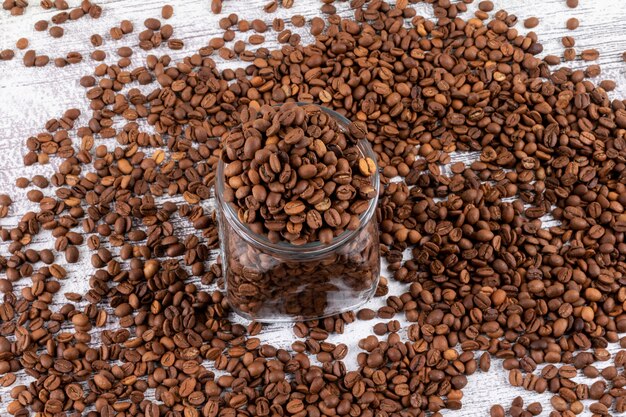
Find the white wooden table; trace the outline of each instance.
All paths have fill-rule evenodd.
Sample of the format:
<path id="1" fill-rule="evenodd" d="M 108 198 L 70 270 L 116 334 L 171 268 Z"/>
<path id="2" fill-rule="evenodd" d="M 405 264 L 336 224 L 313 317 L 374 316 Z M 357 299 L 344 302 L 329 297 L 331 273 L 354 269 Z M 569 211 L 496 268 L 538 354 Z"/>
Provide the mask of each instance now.
<path id="1" fill-rule="evenodd" d="M 79 124 L 87 120 L 87 101 L 78 81 L 81 76 L 91 73 L 95 63 L 88 58 L 90 51 L 89 37 L 96 32 L 104 37 L 105 43 L 101 48 L 109 53 L 106 62 L 113 63 L 118 59 L 114 52 L 121 46 L 137 47 L 137 33 L 143 29 L 143 20 L 148 17 L 160 17 L 161 8 L 166 2 L 162 0 L 117 0 L 95 1 L 103 7 L 102 18 L 94 20 L 87 16 L 79 20 L 63 24 L 65 35 L 62 39 L 51 39 L 46 32 L 34 32 L 33 23 L 41 19 L 49 19 L 58 11 L 41 9 L 38 0 L 31 0 L 24 16 L 14 17 L 0 9 L 0 49 L 14 48 L 17 38 L 26 37 L 38 54 L 48 54 L 52 59 L 77 50 L 86 58 L 82 63 L 59 69 L 50 64 L 44 68 L 24 68 L 21 61 L 23 51 L 17 51 L 14 61 L 0 62 L 0 193 L 9 193 L 15 201 L 8 217 L 0 220 L 0 226 L 16 225 L 20 215 L 37 207 L 25 199 L 26 191 L 14 187 L 16 177 L 52 174 L 55 160 L 48 166 L 24 167 L 22 163 L 26 139 L 40 131 L 48 119 L 61 116 L 66 109 L 76 107 L 83 111 Z M 523 20 L 532 16 L 540 17 L 539 25 L 535 30 L 544 46 L 544 54 L 562 55 L 561 37 L 568 34 L 575 37 L 577 51 L 594 47 L 601 52 L 599 62 L 604 70 L 598 81 L 608 78 L 618 81 L 613 97 L 626 97 L 626 66 L 621 57 L 626 48 L 626 0 L 581 0 L 578 9 L 567 9 L 564 0 L 495 0 L 495 11 L 503 8 L 519 17 L 519 31 L 526 31 L 522 25 Z M 174 7 L 174 17 L 168 21 L 175 27 L 174 37 L 185 40 L 184 50 L 172 51 L 163 47 L 150 53 L 169 54 L 176 60 L 207 44 L 209 39 L 221 33 L 218 23 L 219 18 L 233 12 L 246 19 L 262 18 L 269 22 L 275 17 L 287 18 L 296 13 L 310 18 L 319 14 L 320 2 L 313 0 L 296 0 L 293 9 L 281 9 L 268 16 L 261 9 L 270 0 L 225 0 L 221 17 L 210 13 L 210 0 L 169 0 Z M 485 416 L 492 404 L 499 403 L 507 408 L 515 396 L 521 395 L 527 402 L 540 401 L 544 407 L 543 415 L 548 415 L 550 394 L 540 395 L 509 386 L 507 376 L 499 361 L 493 360 L 490 373 L 478 372 L 469 378 L 468 386 L 464 390 L 463 409 L 459 411 L 443 411 L 448 417 Z M 88 288 L 88 277 L 94 271 L 84 250 L 79 263 L 67 266 L 70 278 L 65 281 L 56 301 L 63 304 L 63 291 L 85 293 Z M 345 334 L 331 336 L 331 342 L 347 344 L 352 348 L 347 360 L 348 367 L 354 367 L 358 340 L 370 333 L 377 320 L 347 324 Z M 288 347 L 295 339 L 290 325 L 267 325 L 260 336 L 262 340 L 281 347 Z M 118 25 L 122 19 L 132 20 L 136 31 L 119 41 L 113 41 L 108 34 L 111 27 Z M 41 234 L 35 240 L 36 248 L 53 247 L 51 235 Z M 9 389 L 0 389 L 0 415 L 5 415 Z M 565 22 L 570 16 L 580 19 L 580 27 L 574 31 L 565 30 Z M 432 17 L 432 6 L 425 4 L 415 5 L 419 14 Z M 148 54 L 135 47 L 133 62 L 137 66 Z M 342 16 L 351 16 L 347 2 L 338 2 L 337 6 Z M 225 62 L 216 57 L 219 68 L 236 67 L 242 64 L 236 61 Z M 304 43 L 311 39 L 306 28 L 298 29 L 286 26 L 301 35 Z M 401 285 L 390 281 L 390 294 L 403 292 Z M 376 308 L 384 303 L 384 297 L 372 301 L 368 307 Z M 587 64 L 578 61 L 567 64 L 583 69 Z M 29 379 L 21 372 L 17 383 L 28 383 Z M 254 32 L 237 33 L 237 39 L 245 39 Z M 270 31 L 265 36 L 274 45 L 275 34 Z M 76 7 L 80 0 L 67 0 L 71 7 Z M 6 253 L 6 244 L 0 244 L 2 253 Z M 455 155 L 459 159 L 467 159 L 468 155 Z M 469 7 L 472 12 L 477 8 L 475 3 Z M 43 192 L 51 195 L 52 188 Z M 612 346 L 610 350 L 615 351 L 620 347 Z M 607 362 L 597 367 L 609 366 Z"/>

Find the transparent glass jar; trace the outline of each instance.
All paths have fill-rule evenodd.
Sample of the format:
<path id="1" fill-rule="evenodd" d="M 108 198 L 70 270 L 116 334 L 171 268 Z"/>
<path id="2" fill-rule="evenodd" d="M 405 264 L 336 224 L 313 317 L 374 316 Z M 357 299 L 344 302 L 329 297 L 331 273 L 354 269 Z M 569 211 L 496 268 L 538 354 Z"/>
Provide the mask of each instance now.
<path id="1" fill-rule="evenodd" d="M 379 281 L 380 271 L 379 233 L 375 215 L 380 184 L 378 170 L 372 177 L 372 184 L 376 190 L 376 195 L 369 203 L 368 208 L 360 217 L 361 223 L 358 229 L 344 232 L 327 245 L 315 242 L 299 246 L 287 242 L 271 243 L 266 237 L 253 232 L 238 218 L 236 209 L 223 200 L 226 163 L 220 160 L 217 173 L 216 190 L 220 238 L 227 295 L 230 306 L 243 317 L 264 322 L 307 320 L 320 318 L 355 309 L 373 296 Z M 321 106 L 321 109 L 333 117 L 344 132 L 348 131 L 349 121 L 334 111 Z M 376 157 L 367 140 L 360 140 L 357 145 L 363 156 L 376 161 Z"/>

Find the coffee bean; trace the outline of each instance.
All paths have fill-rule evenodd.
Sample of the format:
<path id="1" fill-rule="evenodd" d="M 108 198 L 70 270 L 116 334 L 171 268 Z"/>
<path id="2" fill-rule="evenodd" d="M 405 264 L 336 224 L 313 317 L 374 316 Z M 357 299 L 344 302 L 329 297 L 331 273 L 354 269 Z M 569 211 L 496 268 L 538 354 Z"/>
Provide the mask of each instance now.
<path id="1" fill-rule="evenodd" d="M 574 30 L 578 28 L 579 26 L 579 20 L 576 18 L 571 18 L 567 20 L 566 25 L 567 29 L 570 30 Z"/>
<path id="2" fill-rule="evenodd" d="M 323 19 L 316 17 L 314 17 L 311 21 L 311 27 L 310 31 L 313 36 L 317 36 L 321 34 L 323 31 L 325 27 L 325 23 Z"/>
<path id="3" fill-rule="evenodd" d="M 376 313 L 374 310 L 368 309 L 361 309 L 357 314 L 358 319 L 361 320 L 370 320 L 376 317 Z"/>
<path id="4" fill-rule="evenodd" d="M 134 26 L 131 21 L 127 20 L 122 20 L 119 27 L 123 34 L 128 34 L 133 32 L 134 30 Z M 150 19 L 149 19 L 149 20 L 153 21 Z"/>
<path id="5" fill-rule="evenodd" d="M 304 16 L 300 15 L 295 15 L 291 17 L 291 22 L 295 27 L 300 28 L 304 26 L 306 22 L 306 20 Z"/>
<path id="6" fill-rule="evenodd" d="M 585 61 L 591 61 L 596 60 L 598 59 L 600 54 L 598 53 L 600 52 L 595 49 L 586 49 L 588 50 L 583 50 L 581 53 L 581 58 Z"/>
<path id="7" fill-rule="evenodd" d="M 182 40 L 176 39 L 170 39 L 168 42 L 168 47 L 173 50 L 179 50 L 183 48 L 184 46 L 184 44 Z"/>
<path id="8" fill-rule="evenodd" d="M 539 19 L 536 17 L 531 17 L 524 20 L 524 27 L 527 28 L 535 28 L 539 23 Z"/>
<path id="9" fill-rule="evenodd" d="M 493 405 L 490 410 L 490 416 L 493 417 L 503 417 L 505 416 L 505 412 L 504 408 L 500 405 Z"/>
<path id="10" fill-rule="evenodd" d="M 44 20 L 38 20 L 34 25 L 34 29 L 37 31 L 44 31 L 48 29 L 48 21 Z"/>
<path id="11" fill-rule="evenodd" d="M 102 50 L 94 50 L 90 55 L 91 59 L 95 61 L 103 61 L 106 57 L 106 53 Z"/>
<path id="12" fill-rule="evenodd" d="M 6 49 L 1 51 L 0 52 L 0 60 L 12 60 L 14 56 L 14 51 L 10 49 Z"/>
<path id="13" fill-rule="evenodd" d="M 90 44 L 91 42 L 92 46 L 97 47 L 101 46 L 103 44 L 103 40 L 101 36 L 97 34 L 93 34 L 95 35 L 91 35 L 90 40 Z"/>
<path id="14" fill-rule="evenodd" d="M 16 48 L 20 49 L 21 50 L 25 49 L 28 47 L 29 43 L 28 39 L 24 38 L 20 38 L 16 43 Z"/>
<path id="15" fill-rule="evenodd" d="M 489 0 L 485 1 L 480 1 L 478 4 L 479 10 L 483 11 L 484 12 L 490 12 L 494 9 L 494 5 L 492 1 L 487 1 Z"/>
<path id="16" fill-rule="evenodd" d="M 112 27 L 109 31 L 109 33 L 112 39 L 115 40 L 119 40 L 123 38 L 124 34 L 121 28 L 117 27 Z"/>
<path id="17" fill-rule="evenodd" d="M 213 14 L 217 14 L 221 13 L 222 7 L 222 0 L 212 0 L 211 3 L 211 10 Z"/>
<path id="18" fill-rule="evenodd" d="M 161 22 L 158 19 L 154 18 L 149 18 L 144 21 L 144 26 L 149 29 L 154 31 L 159 30 L 161 26 Z"/>
<path id="19" fill-rule="evenodd" d="M 266 4 L 263 8 L 264 12 L 269 13 L 274 13 L 278 8 L 278 4 L 277 0 L 272 0 L 272 1 Z"/>
<path id="20" fill-rule="evenodd" d="M 30 181 L 26 178 L 24 177 L 20 177 L 16 179 L 16 187 L 21 188 L 25 188 L 29 186 L 30 185 Z"/>
<path id="21" fill-rule="evenodd" d="M 564 60 L 567 61 L 573 61 L 576 57 L 576 52 L 574 48 L 567 48 L 564 52 Z"/>
<path id="22" fill-rule="evenodd" d="M 173 15 L 173 6 L 172 6 L 168 4 L 163 6 L 161 11 L 161 15 L 163 19 L 170 19 Z"/>
<path id="23" fill-rule="evenodd" d="M 64 33 L 64 29 L 62 27 L 58 26 L 52 26 L 49 30 L 49 32 L 50 36 L 54 38 L 58 38 L 62 37 Z"/>

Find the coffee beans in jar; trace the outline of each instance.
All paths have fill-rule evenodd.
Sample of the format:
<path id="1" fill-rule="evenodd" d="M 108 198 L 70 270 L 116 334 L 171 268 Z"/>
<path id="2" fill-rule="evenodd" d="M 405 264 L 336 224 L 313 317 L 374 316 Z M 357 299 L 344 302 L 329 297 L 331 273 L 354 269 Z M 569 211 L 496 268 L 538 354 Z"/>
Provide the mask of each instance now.
<path id="1" fill-rule="evenodd" d="M 257 111 L 252 109 L 242 114 L 242 124 L 224 136 L 222 156 L 217 175 L 217 194 L 228 301 L 241 315 L 261 321 L 274 321 L 318 318 L 353 309 L 373 295 L 379 278 L 380 266 L 378 230 L 374 214 L 378 198 L 379 180 L 375 157 L 369 143 L 363 139 L 367 133 L 364 125 L 349 122 L 337 113 L 316 105 L 289 103 L 277 107 L 263 106 Z"/>

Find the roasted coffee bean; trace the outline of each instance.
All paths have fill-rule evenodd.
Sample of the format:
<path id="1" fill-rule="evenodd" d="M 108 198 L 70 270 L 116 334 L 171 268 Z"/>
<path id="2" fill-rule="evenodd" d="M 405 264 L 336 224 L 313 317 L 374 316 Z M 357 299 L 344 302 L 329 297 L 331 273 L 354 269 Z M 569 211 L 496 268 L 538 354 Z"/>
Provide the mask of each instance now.
<path id="1" fill-rule="evenodd" d="M 483 0 L 478 3 L 479 10 L 483 11 L 484 12 L 489 12 L 493 11 L 494 7 L 494 5 L 492 1 L 487 0 Z"/>
<path id="2" fill-rule="evenodd" d="M 0 51 L 0 60 L 12 60 L 15 54 L 13 50 L 9 49 L 5 49 L 5 50 Z M 26 65 L 26 60 L 25 63 Z"/>
<path id="3" fill-rule="evenodd" d="M 493 405 L 490 410 L 490 416 L 493 417 L 503 417 L 506 415 L 505 412 L 504 408 L 500 405 Z"/>
<path id="4" fill-rule="evenodd" d="M 539 19 L 536 17 L 531 17 L 524 20 L 524 27 L 527 28 L 535 28 L 539 23 Z"/>
<path id="5" fill-rule="evenodd" d="M 599 57 L 599 53 L 597 50 L 593 49 L 586 49 L 588 50 L 583 50 L 581 53 L 581 57 L 584 61 L 588 61 L 597 60 Z"/>
<path id="6" fill-rule="evenodd" d="M 112 37 L 115 36 L 114 39 L 120 39 L 125 35 L 133 32 L 134 28 L 133 23 L 128 20 L 122 20 L 120 23 L 119 27 L 115 27 L 110 30 Z"/>
<path id="7" fill-rule="evenodd" d="M 34 25 L 34 29 L 37 31 L 44 31 L 48 29 L 48 21 L 44 20 L 38 20 Z"/>
<path id="8" fill-rule="evenodd" d="M 567 20 L 566 25 L 567 29 L 570 30 L 574 30 L 578 28 L 579 26 L 579 20 L 576 18 L 571 18 Z"/>
<path id="9" fill-rule="evenodd" d="M 172 6 L 168 4 L 163 6 L 161 11 L 161 15 L 163 19 L 170 19 L 173 15 L 173 6 Z"/>
<path id="10" fill-rule="evenodd" d="M 103 44 L 103 40 L 101 36 L 97 34 L 95 34 L 90 37 L 90 44 L 91 42 L 92 46 L 97 47 L 101 46 Z"/>
<path id="11" fill-rule="evenodd" d="M 574 47 L 575 45 L 575 41 L 573 37 L 570 36 L 566 36 L 561 39 L 561 40 L 564 47 L 569 48 Z"/>
<path id="12" fill-rule="evenodd" d="M 31 181 L 24 177 L 20 177 L 16 179 L 16 187 L 21 188 L 25 188 L 29 186 Z"/>
<path id="13" fill-rule="evenodd" d="M 50 36 L 54 38 L 58 38 L 62 37 L 64 33 L 64 29 L 62 27 L 58 26 L 52 26 L 49 30 L 49 32 Z"/>
<path id="14" fill-rule="evenodd" d="M 300 28 L 304 26 L 306 22 L 306 20 L 304 16 L 300 15 L 295 15 L 291 17 L 291 22 L 295 27 Z"/>
<path id="15" fill-rule="evenodd" d="M 217 14 L 221 13 L 222 9 L 222 0 L 211 0 L 211 10 L 213 14 Z"/>
<path id="16" fill-rule="evenodd" d="M 29 43 L 28 39 L 24 38 L 20 38 L 16 43 L 16 48 L 20 49 L 21 50 L 25 49 L 28 47 Z"/>
<path id="17" fill-rule="evenodd" d="M 103 61 L 106 57 L 106 53 L 102 50 L 95 50 L 91 52 L 90 56 L 92 60 L 97 61 Z"/>

